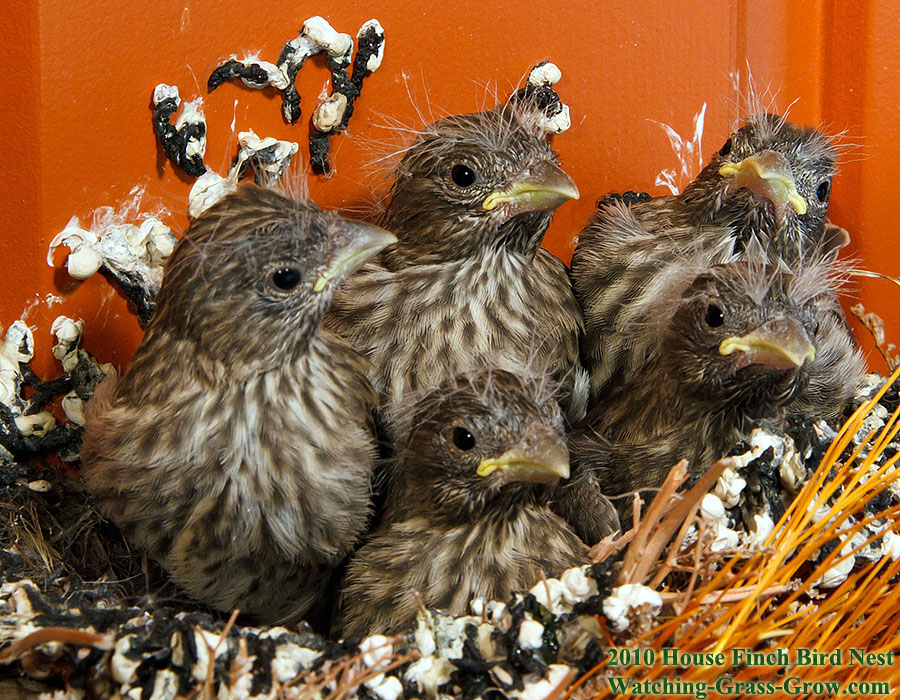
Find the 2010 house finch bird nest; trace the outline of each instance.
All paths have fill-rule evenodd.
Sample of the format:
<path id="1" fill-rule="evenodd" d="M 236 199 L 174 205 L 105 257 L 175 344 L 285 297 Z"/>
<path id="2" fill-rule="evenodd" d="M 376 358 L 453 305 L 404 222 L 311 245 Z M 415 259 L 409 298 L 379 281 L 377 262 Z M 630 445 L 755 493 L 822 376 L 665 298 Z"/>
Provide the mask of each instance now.
<path id="1" fill-rule="evenodd" d="M 748 274 L 744 259 L 786 221 L 790 235 L 768 263 L 830 262 L 845 238 L 823 232 L 835 155 L 826 138 L 771 115 L 759 115 L 733 135 L 682 198 L 630 197 L 604 207 L 582 235 L 573 263 L 575 295 L 563 265 L 538 248 L 552 210 L 579 191 L 559 166 L 543 134 L 564 129 L 569 116 L 551 89 L 555 67 L 545 63 L 510 103 L 472 115 L 448 117 L 423 130 L 400 164 L 382 232 L 258 188 L 235 190 L 197 215 L 181 244 L 160 229 L 139 240 L 151 263 L 162 245 L 174 256 L 145 340 L 121 381 L 76 348 L 79 331 L 55 347 L 67 376 L 44 384 L 27 369 L 33 342 L 22 323 L 0 348 L 11 402 L 0 417 L 0 698 L 55 690 L 73 697 L 397 698 L 434 696 L 531 698 L 768 692 L 767 683 L 822 681 L 821 664 L 799 665 L 797 656 L 754 664 L 733 650 L 859 649 L 882 660 L 900 641 L 900 595 L 889 585 L 900 571 L 900 490 L 894 480 L 900 408 L 896 379 L 869 375 L 845 413 L 849 389 L 824 413 L 797 401 L 779 426 L 761 419 L 753 432 L 716 430 L 716 454 L 689 474 L 683 459 L 709 442 L 693 424 L 647 482 L 631 483 L 610 469 L 627 531 L 603 537 L 617 518 L 610 505 L 599 523 L 572 515 L 596 503 L 600 489 L 547 486 L 570 472 L 564 431 L 583 414 L 587 380 L 578 356 L 579 298 L 611 329 L 607 289 L 584 283 L 621 255 L 596 255 L 591 233 L 625 217 L 626 245 L 654 251 L 657 271 L 674 269 L 650 233 L 671 223 L 695 250 L 694 216 L 724 224 L 749 220 L 754 236 L 736 239 L 718 226 L 709 227 L 705 265 L 724 264 L 679 286 L 671 337 L 715 336 L 716 358 L 759 352 L 776 373 L 775 395 L 829 395 L 828 379 L 851 388 L 863 373 L 830 284 L 813 295 L 808 273 L 762 268 Z M 390 379 L 440 368 L 451 378 L 471 368 L 446 361 L 425 310 L 440 309 L 444 335 L 493 360 L 493 374 L 446 386 L 388 427 L 371 417 L 376 394 L 391 404 Z M 163 564 L 180 587 L 225 613 L 194 604 L 103 519 L 80 485 L 58 471 L 31 465 L 32 453 L 61 445 L 60 459 L 73 459 L 81 427 L 54 425 L 45 403 L 72 388 L 62 406 L 75 424 L 99 381 L 104 381 L 88 412 L 82 471 L 99 507 Z M 398 433 L 407 420 L 419 426 L 396 459 L 393 485 L 369 541 L 341 571 L 366 529 L 379 428 Z M 852 694 L 850 682 L 900 682 L 892 664 L 855 665 L 846 658 L 829 661 L 827 681 Z M 344 574 L 338 609 L 350 638 L 328 640 L 309 624 L 315 614 L 329 615 L 329 593 Z M 78 229 L 58 238 L 97 269 L 106 258 L 103 238 Z M 514 375 L 537 363 L 564 386 L 562 405 Z M 221 75 L 268 84 L 281 67 L 233 59 Z M 816 156 L 816 165 L 793 185 L 785 172 L 796 150 Z M 476 272 L 498 304 L 489 314 L 468 298 Z M 531 333 L 559 331 L 547 360 L 521 340 Z M 360 76 L 377 68 L 382 36 L 372 24 Z M 340 294 L 336 285 L 395 238 L 400 240 Z M 643 399 L 661 421 L 680 417 L 663 408 L 661 379 Z M 385 352 L 369 385 L 363 360 L 373 337 Z M 328 487 L 333 457 L 360 477 Z M 744 190 L 771 200 L 778 221 L 761 217 Z M 582 346 L 602 384 L 611 357 Z M 799 303 L 812 299 L 838 319 L 818 324 Z M 623 435 L 638 394 L 628 390 L 617 413 Z M 454 578 L 507 600 L 485 600 L 452 588 Z M 222 474 L 217 468 L 224 453 L 230 464 L 268 467 Z M 342 323 L 362 347 L 352 349 L 331 333 Z M 660 485 L 644 508 L 630 488 Z M 794 383 L 792 371 L 818 356 L 810 376 Z M 760 320 L 765 303 L 784 311 L 776 324 Z M 380 614 L 402 595 L 406 607 L 393 617 Z M 425 519 L 430 529 L 409 534 L 405 522 Z M 528 167 L 507 173 L 507 150 Z M 361 329 L 358 321 L 371 315 L 389 323 Z M 627 462 L 638 462 L 636 446 L 623 441 Z M 589 559 L 548 579 L 534 576 Z M 292 149 L 270 164 L 280 175 Z M 384 289 L 398 306 L 385 315 Z M 304 549 L 302 570 L 289 550 Z M 441 530 L 459 524 L 457 542 Z M 291 624 L 250 627 L 246 620 Z M 663 648 L 682 654 L 666 664 Z M 422 492 L 444 494 L 434 504 Z M 643 443 L 659 451 L 656 435 Z"/>

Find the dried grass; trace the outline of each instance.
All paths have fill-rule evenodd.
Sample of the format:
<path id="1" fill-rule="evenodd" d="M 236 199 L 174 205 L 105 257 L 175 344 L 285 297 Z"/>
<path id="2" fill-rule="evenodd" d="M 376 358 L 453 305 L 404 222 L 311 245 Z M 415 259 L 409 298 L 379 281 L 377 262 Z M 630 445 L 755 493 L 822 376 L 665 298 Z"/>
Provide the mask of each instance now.
<path id="1" fill-rule="evenodd" d="M 826 571 L 850 555 L 838 544 L 818 564 L 811 563 L 827 544 L 848 541 L 865 526 L 883 520 L 885 529 L 852 550 L 854 554 L 889 530 L 900 531 L 900 503 L 872 516 L 864 512 L 865 504 L 896 481 L 898 453 L 878 465 L 877 461 L 900 431 L 900 407 L 894 412 L 880 431 L 868 435 L 858 447 L 851 446 L 866 417 L 900 374 L 899 367 L 880 391 L 860 406 L 845 423 L 810 479 L 796 497 L 760 549 L 722 561 L 706 548 L 694 546 L 688 566 L 678 564 L 686 555 L 676 547 L 663 559 L 663 527 L 671 534 L 675 527 L 669 521 L 680 517 L 681 533 L 685 532 L 705 491 L 691 492 L 673 506 L 666 486 L 633 533 L 619 582 L 641 582 L 655 568 L 652 586 L 660 586 L 672 570 L 691 572 L 685 589 L 662 592 L 670 611 L 645 634 L 633 639 L 607 637 L 610 646 L 659 651 L 672 646 L 683 652 L 724 652 L 725 665 L 663 666 L 658 652 L 653 663 L 607 669 L 608 660 L 592 669 L 569 689 L 568 697 L 612 697 L 613 691 L 601 677 L 611 675 L 640 682 L 665 678 L 705 684 L 711 698 L 716 680 L 728 676 L 735 681 L 772 680 L 779 684 L 787 676 L 803 681 L 834 681 L 840 683 L 839 693 L 852 697 L 861 691 L 850 683 L 886 681 L 891 691 L 878 697 L 900 697 L 900 663 L 878 666 L 853 664 L 848 650 L 861 648 L 867 653 L 884 653 L 900 648 L 900 588 L 892 580 L 900 574 L 900 560 L 885 556 L 857 568 L 832 590 L 820 590 L 820 579 Z M 767 651 L 777 647 L 789 650 L 789 663 L 751 667 L 732 657 L 733 649 Z M 813 647 L 826 654 L 842 648 L 841 662 L 822 665 L 797 665 L 796 649 Z M 677 464 L 669 478 L 675 484 L 682 478 Z"/>

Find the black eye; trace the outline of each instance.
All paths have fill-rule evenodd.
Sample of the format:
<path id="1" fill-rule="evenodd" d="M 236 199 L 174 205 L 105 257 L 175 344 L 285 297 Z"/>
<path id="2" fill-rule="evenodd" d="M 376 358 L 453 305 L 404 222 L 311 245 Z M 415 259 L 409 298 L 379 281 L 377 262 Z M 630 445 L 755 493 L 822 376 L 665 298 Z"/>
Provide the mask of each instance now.
<path id="1" fill-rule="evenodd" d="M 451 170 L 451 177 L 454 183 L 461 187 L 468 187 L 475 183 L 476 177 L 475 171 L 465 164 L 455 164 Z"/>
<path id="2" fill-rule="evenodd" d="M 456 427 L 453 432 L 452 439 L 455 446 L 460 450 L 467 451 L 471 449 L 475 446 L 476 442 L 474 437 L 469 430 L 464 427 Z"/>
<path id="3" fill-rule="evenodd" d="M 821 182 L 818 186 L 816 191 L 816 195 L 819 201 L 822 203 L 826 202 L 829 196 L 830 190 L 830 182 L 826 180 Z"/>
<path id="4" fill-rule="evenodd" d="M 272 273 L 271 281 L 279 289 L 285 291 L 293 290 L 299 284 L 301 277 L 300 271 L 296 268 L 285 267 L 279 269 Z"/>
<path id="5" fill-rule="evenodd" d="M 724 313 L 720 307 L 714 304 L 708 304 L 705 315 L 705 322 L 710 327 L 720 327 L 724 322 Z"/>
<path id="6" fill-rule="evenodd" d="M 720 156 L 727 156 L 731 152 L 732 148 L 732 140 L 730 137 L 724 144 L 720 150 L 719 153 Z"/>

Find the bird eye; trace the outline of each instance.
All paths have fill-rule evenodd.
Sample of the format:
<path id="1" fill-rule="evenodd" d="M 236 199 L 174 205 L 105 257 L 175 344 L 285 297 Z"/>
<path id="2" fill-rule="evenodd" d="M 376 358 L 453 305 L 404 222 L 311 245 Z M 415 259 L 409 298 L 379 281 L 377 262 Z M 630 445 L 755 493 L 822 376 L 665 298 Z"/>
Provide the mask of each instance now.
<path id="1" fill-rule="evenodd" d="M 301 277 L 300 271 L 296 268 L 288 267 L 280 268 L 273 272 L 271 278 L 273 284 L 279 289 L 283 291 L 290 291 L 296 288 L 300 281 Z"/>
<path id="2" fill-rule="evenodd" d="M 453 430 L 452 439 L 455 446 L 462 451 L 468 451 L 475 447 L 476 442 L 474 437 L 468 429 L 464 427 L 457 427 Z"/>
<path id="3" fill-rule="evenodd" d="M 829 196 L 830 192 L 830 182 L 826 180 L 821 182 L 818 186 L 816 191 L 816 195 L 819 201 L 822 203 L 826 202 Z"/>
<path id="4" fill-rule="evenodd" d="M 714 304 L 708 304 L 705 315 L 705 322 L 710 327 L 718 327 L 724 324 L 724 313 L 720 307 Z"/>
<path id="5" fill-rule="evenodd" d="M 727 156 L 731 152 L 732 148 L 732 138 L 728 138 L 720 150 L 719 153 L 720 156 Z"/>
<path id="6" fill-rule="evenodd" d="M 455 164 L 451 170 L 451 179 L 457 186 L 465 188 L 474 184 L 476 180 L 476 174 L 474 170 L 465 164 Z"/>

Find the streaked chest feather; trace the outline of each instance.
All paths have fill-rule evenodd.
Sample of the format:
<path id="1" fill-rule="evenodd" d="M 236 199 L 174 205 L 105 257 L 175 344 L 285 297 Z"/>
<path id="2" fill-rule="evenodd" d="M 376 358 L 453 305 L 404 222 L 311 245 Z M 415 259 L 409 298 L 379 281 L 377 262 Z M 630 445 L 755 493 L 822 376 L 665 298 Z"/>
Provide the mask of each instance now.
<path id="1" fill-rule="evenodd" d="M 572 540 L 563 522 L 543 509 L 524 508 L 513 517 L 484 517 L 473 523 L 445 529 L 428 527 L 423 521 L 415 520 L 394 525 L 399 546 L 412 563 L 407 574 L 407 584 L 422 593 L 427 602 L 461 613 L 473 596 L 484 596 L 502 600 L 513 591 L 531 587 L 543 574 L 553 575 L 565 568 L 581 563 L 577 551 L 580 544 Z M 424 543 L 420 535 L 431 530 Z M 421 551 L 429 551 L 429 557 L 421 557 Z"/>
<path id="2" fill-rule="evenodd" d="M 390 291 L 368 283 L 348 291 L 344 301 L 345 318 L 356 316 L 361 325 L 346 324 L 338 330 L 346 332 L 377 367 L 376 390 L 396 400 L 414 389 L 437 384 L 446 377 L 487 365 L 515 372 L 538 364 L 559 377 L 570 371 L 577 360 L 577 342 L 582 320 L 564 270 L 537 259 L 532 263 L 517 255 L 496 252 L 481 258 L 452 264 L 405 269 L 391 278 Z M 373 313 L 363 319 L 352 309 L 366 302 Z"/>

